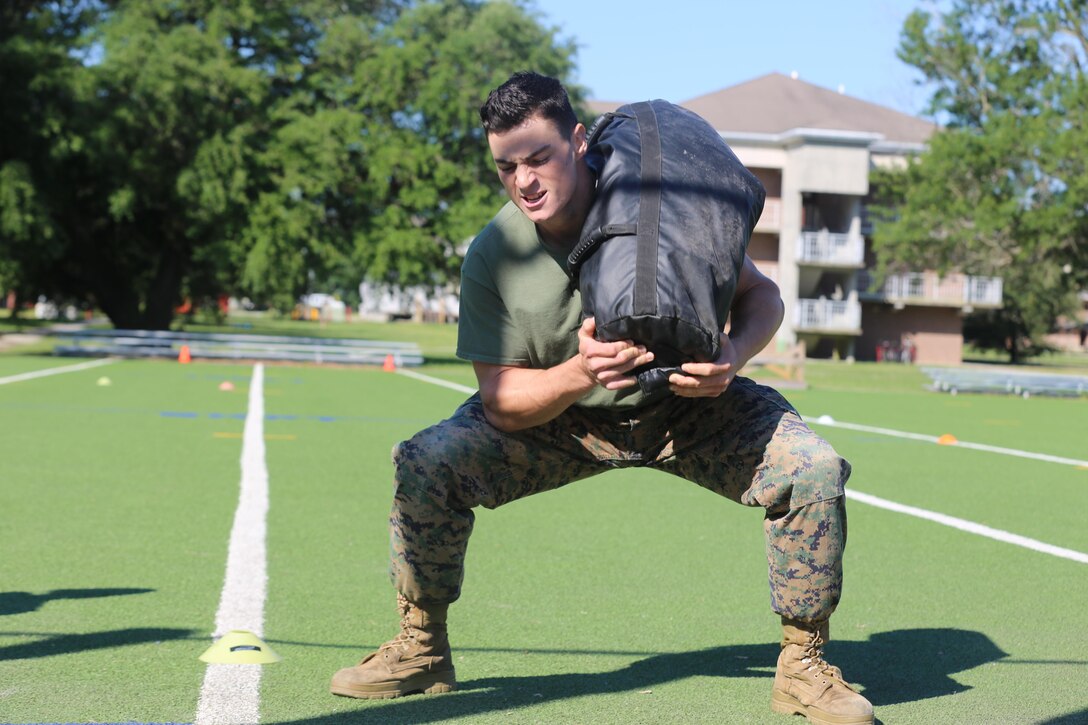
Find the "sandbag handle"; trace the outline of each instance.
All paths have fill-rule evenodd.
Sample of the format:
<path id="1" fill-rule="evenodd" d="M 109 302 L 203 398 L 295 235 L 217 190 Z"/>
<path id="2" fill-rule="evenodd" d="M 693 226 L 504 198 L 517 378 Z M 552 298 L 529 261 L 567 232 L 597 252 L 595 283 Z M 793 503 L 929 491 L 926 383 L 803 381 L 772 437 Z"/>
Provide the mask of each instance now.
<path id="1" fill-rule="evenodd" d="M 636 378 L 639 387 L 642 392 L 647 394 L 651 394 L 668 387 L 669 383 L 669 378 L 673 373 L 685 374 L 680 366 L 661 367 L 651 368 L 637 374 Z"/>
<path id="2" fill-rule="evenodd" d="M 567 270 L 572 279 L 577 279 L 580 268 L 584 263 L 604 242 L 613 237 L 633 235 L 637 235 L 637 226 L 632 224 L 606 224 L 592 231 L 579 242 L 568 256 L 567 261 Z M 632 114 L 613 111 L 599 115 L 590 128 L 587 135 L 587 145 L 591 148 L 596 144 L 599 137 L 608 126 L 617 118 L 628 119 L 636 119 Z"/>
<path id="3" fill-rule="evenodd" d="M 576 277 L 582 264 L 607 240 L 617 236 L 637 235 L 637 225 L 629 224 L 606 224 L 594 230 L 576 246 L 567 258 L 567 266 L 569 274 Z"/>
<path id="4" fill-rule="evenodd" d="M 606 112 L 598 117 L 591 126 L 587 134 L 587 146 L 593 146 L 600 135 L 615 118 L 624 118 L 633 119 L 634 116 L 626 113 L 616 112 Z"/>

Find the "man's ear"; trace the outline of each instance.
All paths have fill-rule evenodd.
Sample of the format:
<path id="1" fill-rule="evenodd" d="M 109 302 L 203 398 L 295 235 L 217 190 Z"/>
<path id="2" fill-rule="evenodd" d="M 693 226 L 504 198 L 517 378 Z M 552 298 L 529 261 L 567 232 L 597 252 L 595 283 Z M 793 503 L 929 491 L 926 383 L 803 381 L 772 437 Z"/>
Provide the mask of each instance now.
<path id="1" fill-rule="evenodd" d="M 577 158 L 584 156 L 588 148 L 587 133 L 586 127 L 581 123 L 577 123 L 572 134 L 572 142 L 575 152 Z"/>

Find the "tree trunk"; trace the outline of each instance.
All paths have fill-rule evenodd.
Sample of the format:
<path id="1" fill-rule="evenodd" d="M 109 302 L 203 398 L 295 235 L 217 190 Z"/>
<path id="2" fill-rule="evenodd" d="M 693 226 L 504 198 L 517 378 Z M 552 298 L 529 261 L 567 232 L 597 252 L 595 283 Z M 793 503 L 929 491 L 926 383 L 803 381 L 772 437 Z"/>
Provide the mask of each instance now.
<path id="1" fill-rule="evenodd" d="M 12 289 L 8 294 L 5 301 L 10 312 L 10 321 L 14 323 L 17 329 L 21 329 L 21 319 L 19 315 L 21 300 L 17 289 Z"/>
<path id="2" fill-rule="evenodd" d="M 89 285 L 93 285 L 93 295 L 116 329 L 168 330 L 173 320 L 175 309 L 180 299 L 181 284 L 188 261 L 186 241 L 176 242 L 170 239 L 168 231 L 164 231 L 162 242 L 155 259 L 149 261 L 155 270 L 154 277 L 148 282 L 136 285 L 130 281 L 139 277 L 128 270 L 102 262 L 102 255 L 95 255 L 84 261 L 85 276 Z"/>
<path id="3" fill-rule="evenodd" d="M 96 285 L 94 294 L 100 307 L 116 329 L 140 329 L 141 325 L 138 298 L 133 290 L 113 287 L 108 282 Z"/>
<path id="4" fill-rule="evenodd" d="M 169 248 L 165 249 L 160 259 L 154 282 L 148 292 L 143 311 L 143 329 L 160 330 L 168 330 L 174 318 L 175 310 L 180 301 L 181 273 L 183 266 L 182 254 L 174 249 L 172 244 Z"/>

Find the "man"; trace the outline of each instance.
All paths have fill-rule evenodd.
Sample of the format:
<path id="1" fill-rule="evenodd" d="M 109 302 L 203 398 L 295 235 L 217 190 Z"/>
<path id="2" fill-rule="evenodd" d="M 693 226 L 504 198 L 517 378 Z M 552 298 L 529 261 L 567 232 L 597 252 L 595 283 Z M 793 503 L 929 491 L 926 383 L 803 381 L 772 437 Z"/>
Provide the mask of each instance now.
<path id="1" fill-rule="evenodd" d="M 872 723 L 872 707 L 821 657 L 830 617 L 840 597 L 842 555 L 846 537 L 844 487 L 850 468 L 775 391 L 734 375 L 774 336 L 784 311 L 777 287 L 746 258 L 736 288 L 728 334 L 722 333 L 722 355 L 713 363 L 688 363 L 670 377 L 668 390 L 642 394 L 629 372 L 653 360 L 653 354 L 634 341 L 602 342 L 595 339 L 593 319 L 581 320 L 581 300 L 563 267 L 594 198 L 595 177 L 586 162 L 586 129 L 575 117 L 560 82 L 534 73 L 518 73 L 490 94 L 480 113 L 500 180 L 511 200 L 473 242 L 463 263 L 458 355 L 473 362 L 480 389 L 449 418 L 394 448 L 396 486 L 391 521 L 392 576 L 402 617 L 401 633 L 357 665 L 334 674 L 332 693 L 368 699 L 450 691 L 456 683 L 446 624 L 447 605 L 459 598 L 465 553 L 477 505 L 493 507 L 614 468 L 646 465 L 680 476 L 745 505 L 764 507 L 772 609 L 781 616 L 784 635 L 771 699 L 774 711 L 805 715 L 815 722 Z"/>

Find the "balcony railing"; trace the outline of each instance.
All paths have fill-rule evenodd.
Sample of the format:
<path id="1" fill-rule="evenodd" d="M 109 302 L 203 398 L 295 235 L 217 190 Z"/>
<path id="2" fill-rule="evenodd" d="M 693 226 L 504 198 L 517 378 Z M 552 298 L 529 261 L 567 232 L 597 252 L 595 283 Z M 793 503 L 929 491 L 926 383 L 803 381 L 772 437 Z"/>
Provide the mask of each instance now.
<path id="1" fill-rule="evenodd" d="M 862 237 L 843 233 L 833 233 L 826 231 L 804 231 L 797 240 L 796 253 L 797 261 L 802 264 L 813 264 L 833 266 L 860 267 L 864 265 L 864 241 Z"/>
<path id="2" fill-rule="evenodd" d="M 781 198 L 768 197 L 765 201 L 762 213 L 756 223 L 754 231 L 759 232 L 778 232 L 781 228 L 781 224 L 782 202 Z"/>
<path id="3" fill-rule="evenodd" d="M 799 332 L 812 331 L 860 334 L 861 305 L 855 300 L 799 299 L 795 310 L 794 329 Z"/>
<path id="4" fill-rule="evenodd" d="M 869 271 L 859 274 L 859 293 L 863 298 L 884 300 L 895 303 L 944 306 L 995 308 L 1003 304 L 1003 280 L 999 277 L 984 277 L 953 273 L 942 277 L 935 272 L 914 272 L 887 276 L 880 287 L 873 291 L 868 291 L 874 277 Z"/>

